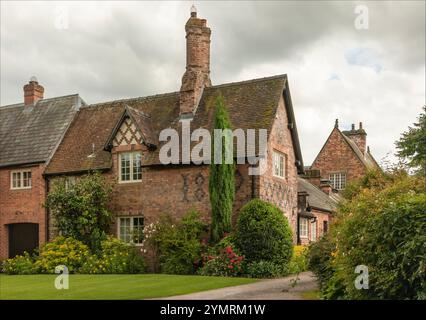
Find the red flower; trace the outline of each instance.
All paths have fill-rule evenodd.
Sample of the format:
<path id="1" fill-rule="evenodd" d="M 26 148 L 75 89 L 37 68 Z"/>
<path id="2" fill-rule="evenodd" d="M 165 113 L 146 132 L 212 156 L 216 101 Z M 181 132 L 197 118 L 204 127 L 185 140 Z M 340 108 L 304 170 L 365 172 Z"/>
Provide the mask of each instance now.
<path id="1" fill-rule="evenodd" d="M 230 269 L 233 269 L 233 266 L 232 265 L 228 265 L 229 270 Z"/>

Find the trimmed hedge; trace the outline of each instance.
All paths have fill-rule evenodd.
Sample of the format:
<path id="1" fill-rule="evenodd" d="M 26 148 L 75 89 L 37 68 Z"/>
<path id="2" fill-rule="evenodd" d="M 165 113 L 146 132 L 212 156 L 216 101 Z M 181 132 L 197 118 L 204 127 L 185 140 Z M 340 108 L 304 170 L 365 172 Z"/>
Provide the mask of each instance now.
<path id="1" fill-rule="evenodd" d="M 241 209 L 237 224 L 236 235 L 236 243 L 248 262 L 252 262 L 269 261 L 281 265 L 287 265 L 291 259 L 293 251 L 292 231 L 282 211 L 277 207 L 271 204 L 258 199 L 253 199 Z"/>

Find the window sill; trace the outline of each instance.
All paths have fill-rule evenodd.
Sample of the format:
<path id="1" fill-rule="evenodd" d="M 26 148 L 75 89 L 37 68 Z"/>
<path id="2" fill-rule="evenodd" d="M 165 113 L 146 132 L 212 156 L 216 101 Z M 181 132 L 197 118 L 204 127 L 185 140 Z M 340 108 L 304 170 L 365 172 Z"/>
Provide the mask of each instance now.
<path id="1" fill-rule="evenodd" d="M 134 181 L 118 181 L 118 184 L 121 185 L 137 184 L 141 183 L 143 181 L 141 180 L 138 180 Z"/>
<path id="2" fill-rule="evenodd" d="M 14 191 L 25 190 L 29 190 L 33 188 L 31 187 L 24 187 L 20 188 L 10 188 L 10 190 Z"/>

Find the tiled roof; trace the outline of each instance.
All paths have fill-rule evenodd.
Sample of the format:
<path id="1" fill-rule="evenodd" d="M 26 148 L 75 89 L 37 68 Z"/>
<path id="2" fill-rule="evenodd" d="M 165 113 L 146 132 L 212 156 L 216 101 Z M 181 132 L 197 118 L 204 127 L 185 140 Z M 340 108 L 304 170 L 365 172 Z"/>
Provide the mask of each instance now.
<path id="1" fill-rule="evenodd" d="M 161 130 L 167 128 L 179 128 L 179 92 L 160 95 L 107 102 L 93 105 L 80 109 L 48 167 L 45 173 L 50 174 L 65 173 L 98 169 L 107 169 L 111 167 L 111 154 L 105 149 L 105 145 L 123 114 L 125 108 L 149 116 L 150 128 L 145 134 L 151 137 L 158 137 Z M 291 101 L 286 83 L 287 79 L 286 75 L 272 77 L 209 87 L 205 88 L 197 110 L 191 123 L 191 128 L 205 128 L 211 130 L 213 123 L 215 100 L 218 95 L 222 95 L 229 112 L 231 122 L 234 128 L 251 129 L 265 128 L 270 132 L 281 95 L 285 94 L 287 111 L 289 115 L 289 122 L 293 123 L 293 143 L 295 148 L 296 158 L 300 161 L 301 171 L 303 171 L 303 165 Z M 142 161 L 144 165 L 154 165 L 159 164 L 159 151 L 162 145 L 160 142 L 155 151 L 144 153 Z M 94 144 L 95 152 L 95 157 L 88 157 L 92 152 L 92 144 Z"/>
<path id="2" fill-rule="evenodd" d="M 80 106 L 85 104 L 78 95 L 70 95 L 66 96 L 39 100 L 33 105 L 18 104 L 0 107 L 0 167 L 25 164 L 46 162 L 60 141 L 66 129 Z"/>
<path id="3" fill-rule="evenodd" d="M 318 209 L 327 211 L 332 212 L 336 210 L 337 200 L 336 202 L 336 197 L 331 197 L 326 194 L 320 189 L 301 177 L 298 177 L 298 192 L 305 192 L 309 195 L 307 199 L 308 205 Z"/>
<path id="4" fill-rule="evenodd" d="M 349 145 L 354 152 L 362 163 L 363 163 L 366 168 L 371 169 L 378 168 L 379 166 L 376 161 L 373 157 L 369 152 L 362 152 L 354 141 L 345 134 L 345 132 L 342 132 L 342 135 L 345 140 Z"/>

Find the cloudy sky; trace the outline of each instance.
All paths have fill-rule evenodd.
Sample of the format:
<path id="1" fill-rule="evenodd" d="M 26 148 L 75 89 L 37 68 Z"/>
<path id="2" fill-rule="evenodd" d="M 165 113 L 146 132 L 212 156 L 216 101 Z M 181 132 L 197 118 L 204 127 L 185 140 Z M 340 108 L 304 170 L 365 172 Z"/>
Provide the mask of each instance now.
<path id="1" fill-rule="evenodd" d="M 229 1 L 195 1 L 199 17 L 206 18 L 212 30 L 211 67 L 213 85 L 285 73 L 288 75 L 305 164 L 311 163 L 332 129 L 335 118 L 339 118 L 341 127 L 349 128 L 351 124 L 362 121 L 368 134 L 367 142 L 378 161 L 394 150 L 394 142 L 418 116 L 425 101 L 425 2 L 360 2 L 338 1 L 329 2 Z M 77 93 L 88 103 L 177 91 L 185 68 L 185 25 L 193 1 L 173 2 L 57 2 L 5 2 L 1 1 L 1 73 L 0 102 L 2 106 L 23 101 L 22 87 L 34 74 L 45 88 L 45 98 Z"/>

